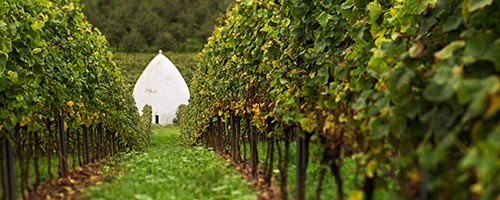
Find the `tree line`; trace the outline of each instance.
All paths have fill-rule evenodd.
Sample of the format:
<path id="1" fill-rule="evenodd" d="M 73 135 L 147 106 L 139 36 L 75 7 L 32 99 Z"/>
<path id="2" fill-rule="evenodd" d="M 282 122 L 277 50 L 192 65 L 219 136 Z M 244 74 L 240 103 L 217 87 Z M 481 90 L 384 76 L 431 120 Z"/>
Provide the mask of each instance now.
<path id="1" fill-rule="evenodd" d="M 101 30 L 115 51 L 134 52 L 146 52 L 155 51 L 161 49 L 168 51 L 187 52 L 199 51 L 203 46 L 213 30 L 218 18 L 223 15 L 230 0 L 219 0 L 215 1 L 205 0 L 168 0 L 170 1 L 156 0 L 139 1 L 133 0 L 116 0 L 112 1 L 106 0 L 80 0 L 85 6 L 83 11 L 90 22 Z"/>

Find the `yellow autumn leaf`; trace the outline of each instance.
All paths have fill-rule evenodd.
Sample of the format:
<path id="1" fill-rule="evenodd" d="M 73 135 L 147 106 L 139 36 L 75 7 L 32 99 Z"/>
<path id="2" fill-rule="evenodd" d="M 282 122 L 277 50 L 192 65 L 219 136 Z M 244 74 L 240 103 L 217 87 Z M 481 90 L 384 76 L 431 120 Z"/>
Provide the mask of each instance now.
<path id="1" fill-rule="evenodd" d="M 274 60 L 273 59 L 272 64 L 274 68 L 278 68 L 279 66 L 279 60 Z"/>
<path id="2" fill-rule="evenodd" d="M 64 186 L 66 187 L 62 187 L 67 191 L 69 192 L 72 191 L 74 190 L 70 187 L 68 186 Z"/>
<path id="3" fill-rule="evenodd" d="M 470 187 L 470 191 L 476 194 L 480 194 L 483 193 L 484 189 L 483 185 L 479 183 L 477 183 L 475 184 Z"/>
<path id="4" fill-rule="evenodd" d="M 301 128 L 307 132 L 312 133 L 313 131 L 317 126 L 317 119 L 315 113 L 312 113 L 312 112 L 308 114 L 307 117 L 302 118 L 300 121 Z"/>
<path id="5" fill-rule="evenodd" d="M 341 100 L 341 96 L 340 95 L 336 95 L 335 102 L 337 103 Z"/>
<path id="6" fill-rule="evenodd" d="M 68 178 L 68 181 L 72 184 L 76 184 L 77 183 L 74 179 L 70 178 Z"/>
<path id="7" fill-rule="evenodd" d="M 325 123 L 323 127 L 323 132 L 327 132 L 329 130 L 331 131 L 328 133 L 333 134 L 334 132 L 335 123 L 335 119 L 333 115 L 334 114 L 328 114 L 327 119 L 326 117 Z"/>
<path id="8" fill-rule="evenodd" d="M 347 91 L 350 87 L 349 83 L 346 83 L 343 88 L 343 91 Z"/>
<path id="9" fill-rule="evenodd" d="M 76 113 L 77 119 L 77 121 L 81 123 L 82 121 L 82 119 L 80 113 Z"/>
<path id="10" fill-rule="evenodd" d="M 366 173 L 368 177 L 372 178 L 374 177 L 374 173 L 376 169 L 377 165 L 377 161 L 376 160 L 372 160 L 367 164 L 366 169 Z"/>
<path id="11" fill-rule="evenodd" d="M 30 123 L 31 122 L 31 118 L 26 116 L 22 116 L 20 121 L 19 124 L 21 127 L 26 125 Z"/>
<path id="12" fill-rule="evenodd" d="M 487 110 L 484 115 L 485 118 L 487 119 L 493 116 L 497 113 L 499 112 L 500 108 L 500 96 L 498 95 L 493 95 L 491 96 L 490 97 L 490 104 Z"/>
<path id="13" fill-rule="evenodd" d="M 348 199 L 349 200 L 360 200 L 364 199 L 364 195 L 363 191 L 359 190 L 354 190 L 356 191 L 353 191 L 349 194 Z"/>
<path id="14" fill-rule="evenodd" d="M 419 170 L 418 170 L 415 168 L 413 169 L 407 173 L 407 177 L 414 183 L 415 183 L 419 182 L 421 177 L 420 174 Z"/>

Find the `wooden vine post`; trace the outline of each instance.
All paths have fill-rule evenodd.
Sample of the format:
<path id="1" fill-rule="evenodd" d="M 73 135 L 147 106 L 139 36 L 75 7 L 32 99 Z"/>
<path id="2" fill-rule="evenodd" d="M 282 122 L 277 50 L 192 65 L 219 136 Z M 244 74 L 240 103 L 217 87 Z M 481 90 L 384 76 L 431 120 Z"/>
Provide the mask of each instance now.
<path id="1" fill-rule="evenodd" d="M 252 171 L 252 176 L 255 177 L 256 177 L 257 173 L 258 157 L 257 144 L 256 133 L 257 131 L 255 126 L 249 124 L 250 126 L 249 138 L 250 142 L 250 152 Z"/>
<path id="2" fill-rule="evenodd" d="M 68 166 L 67 155 L 66 137 L 64 130 L 64 117 L 62 113 L 57 116 L 57 124 L 59 136 L 59 147 L 60 167 L 60 173 L 61 177 L 66 177 L 69 175 Z"/>
<path id="3" fill-rule="evenodd" d="M 231 138 L 231 155 L 233 162 L 237 162 L 237 143 L 236 132 L 235 119 L 234 114 L 231 114 L 230 119 L 230 124 L 231 130 L 230 128 Z"/>
<path id="4" fill-rule="evenodd" d="M 102 123 L 99 123 L 97 128 L 98 132 L 98 145 L 97 149 L 98 153 L 98 159 L 100 159 L 104 158 L 104 147 L 103 140 L 104 142 L 103 137 L 103 128 Z"/>
<path id="5" fill-rule="evenodd" d="M 89 128 L 86 126 L 83 127 L 84 131 L 83 135 L 84 145 L 84 164 L 88 164 L 90 163 L 90 159 L 89 144 Z"/>
<path id="6" fill-rule="evenodd" d="M 297 181 L 296 184 L 296 192 L 297 192 L 296 196 L 298 200 L 304 200 L 306 191 L 305 190 L 306 185 L 305 184 L 306 180 L 307 158 L 308 154 L 307 147 L 308 147 L 307 142 L 308 144 L 307 136 L 301 132 L 299 128 L 295 128 L 295 134 L 297 135 L 296 156 L 296 167 L 297 165 L 296 172 Z"/>
<path id="7" fill-rule="evenodd" d="M 2 166 L 3 168 L 3 175 L 4 181 L 3 186 L 4 186 L 3 190 L 4 194 L 3 199 L 8 200 L 14 200 L 16 199 L 16 195 L 14 177 L 15 174 L 14 169 L 14 161 L 12 147 L 10 142 L 8 138 L 5 136 L 2 140 L 3 152 L 3 162 L 4 166 Z"/>

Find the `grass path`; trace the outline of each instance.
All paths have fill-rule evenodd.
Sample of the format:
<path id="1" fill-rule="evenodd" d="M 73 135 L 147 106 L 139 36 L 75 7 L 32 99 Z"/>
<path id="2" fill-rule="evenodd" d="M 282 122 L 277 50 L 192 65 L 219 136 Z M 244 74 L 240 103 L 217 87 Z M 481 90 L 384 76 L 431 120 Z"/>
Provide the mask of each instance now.
<path id="1" fill-rule="evenodd" d="M 140 200 L 155 199 L 256 199 L 257 193 L 252 190 L 247 181 L 243 180 L 236 170 L 228 163 L 221 159 L 214 153 L 201 147 L 184 147 L 180 144 L 179 137 L 179 129 L 176 127 L 165 127 L 154 131 L 150 147 L 145 152 L 139 153 L 129 153 L 121 156 L 119 162 L 112 170 L 121 172 L 118 175 L 104 179 L 103 183 L 96 186 L 92 186 L 84 192 L 91 199 L 136 199 Z"/>

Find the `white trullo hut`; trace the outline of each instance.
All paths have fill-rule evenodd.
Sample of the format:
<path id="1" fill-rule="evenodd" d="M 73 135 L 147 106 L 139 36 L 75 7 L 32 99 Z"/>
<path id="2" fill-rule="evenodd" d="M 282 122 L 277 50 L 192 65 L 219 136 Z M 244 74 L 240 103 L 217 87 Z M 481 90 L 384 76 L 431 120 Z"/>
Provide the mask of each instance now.
<path id="1" fill-rule="evenodd" d="M 163 55 L 161 49 L 158 55 L 152 59 L 152 60 L 147 66 L 137 81 L 134 88 L 133 94 L 137 107 L 141 113 L 143 108 L 146 104 L 152 106 L 152 115 L 153 123 L 165 125 L 166 124 L 172 124 L 172 120 L 176 117 L 176 113 L 179 105 L 188 103 L 190 96 L 189 90 L 185 81 L 179 71 L 167 57 Z"/>

